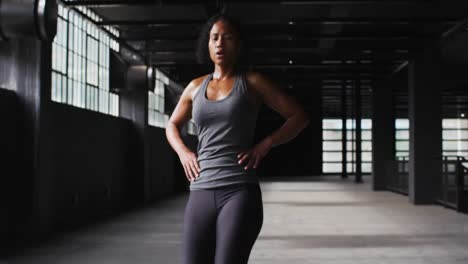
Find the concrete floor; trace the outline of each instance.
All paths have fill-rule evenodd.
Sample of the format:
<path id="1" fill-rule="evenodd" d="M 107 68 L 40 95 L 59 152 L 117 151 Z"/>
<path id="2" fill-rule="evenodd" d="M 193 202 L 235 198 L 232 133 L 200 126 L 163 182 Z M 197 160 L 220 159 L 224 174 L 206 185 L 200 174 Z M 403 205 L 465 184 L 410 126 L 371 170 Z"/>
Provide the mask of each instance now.
<path id="1" fill-rule="evenodd" d="M 342 181 L 336 178 L 303 181 L 261 182 L 264 205 L 264 224 L 250 257 L 249 264 L 306 264 L 310 263 L 325 264 L 380 264 L 399 263 L 406 264 L 433 263 L 448 264 L 455 263 L 464 264 L 468 263 L 468 216 L 437 205 L 416 206 L 409 203 L 408 197 L 390 192 L 373 192 L 367 177 L 364 184 L 355 184 L 352 180 Z M 19 256 L 0 263 L 32 263 L 39 264 L 68 263 L 113 263 L 155 263 L 180 264 L 179 251 L 184 208 L 189 194 L 176 196 L 159 202 L 148 208 L 124 214 L 105 222 L 62 235 L 36 248 L 27 250 Z"/>

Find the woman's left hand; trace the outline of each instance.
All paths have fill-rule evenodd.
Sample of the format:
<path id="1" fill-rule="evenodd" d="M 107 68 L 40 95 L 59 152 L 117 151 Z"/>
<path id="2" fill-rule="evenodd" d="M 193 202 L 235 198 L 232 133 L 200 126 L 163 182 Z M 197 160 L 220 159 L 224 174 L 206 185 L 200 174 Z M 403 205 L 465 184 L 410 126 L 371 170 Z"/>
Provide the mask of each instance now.
<path id="1" fill-rule="evenodd" d="M 246 151 L 241 152 L 237 157 L 239 158 L 239 159 L 238 163 L 241 164 L 245 162 L 248 158 L 248 164 L 243 168 L 246 170 L 250 169 L 252 166 L 252 164 L 255 169 L 258 167 L 259 163 L 267 154 L 271 148 L 272 147 L 272 143 L 270 139 L 269 138 L 265 138 L 265 139 L 258 143 L 253 147 Z"/>

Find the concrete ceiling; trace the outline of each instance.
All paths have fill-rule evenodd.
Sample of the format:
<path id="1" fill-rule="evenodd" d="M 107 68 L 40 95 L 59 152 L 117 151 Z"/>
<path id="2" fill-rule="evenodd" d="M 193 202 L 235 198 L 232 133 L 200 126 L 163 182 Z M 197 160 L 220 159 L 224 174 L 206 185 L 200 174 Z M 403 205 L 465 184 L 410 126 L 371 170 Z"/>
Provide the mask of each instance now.
<path id="1" fill-rule="evenodd" d="M 244 26 L 251 53 L 252 69 L 260 71 L 275 79 L 288 91 L 302 98 L 320 95 L 322 99 L 323 114 L 327 116 L 339 116 L 342 87 L 346 88 L 351 99 L 353 84 L 360 84 L 361 90 L 364 116 L 370 115 L 370 95 L 374 82 L 386 78 L 401 69 L 402 65 L 425 46 L 441 40 L 443 34 L 465 19 L 468 13 L 468 1 L 425 1 L 421 0 L 391 1 L 376 0 L 372 1 L 190 1 L 177 0 L 173 1 L 137 0 L 128 1 L 116 0 L 74 0 L 76 1 L 61 1 L 70 6 L 87 6 L 103 18 L 100 26 L 112 26 L 120 30 L 120 39 L 128 44 L 145 57 L 147 61 L 170 75 L 184 85 L 194 78 L 212 71 L 212 67 L 196 64 L 194 49 L 199 30 L 208 17 L 221 6 L 225 5 L 231 14 L 240 19 Z M 348 103 L 348 113 L 352 112 L 352 105 Z"/>

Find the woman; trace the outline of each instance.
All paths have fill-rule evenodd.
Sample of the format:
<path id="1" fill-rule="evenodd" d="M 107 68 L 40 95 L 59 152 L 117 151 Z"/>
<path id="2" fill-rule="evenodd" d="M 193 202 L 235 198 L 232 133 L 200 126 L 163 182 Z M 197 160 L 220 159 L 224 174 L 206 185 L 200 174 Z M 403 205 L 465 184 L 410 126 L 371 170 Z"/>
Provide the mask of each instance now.
<path id="1" fill-rule="evenodd" d="M 255 169 L 271 148 L 291 140 L 309 124 L 308 116 L 296 101 L 284 93 L 260 73 L 241 71 L 241 64 L 245 54 L 242 34 L 238 22 L 223 13 L 213 16 L 207 22 L 200 35 L 197 55 L 200 61 L 208 59 L 214 66 L 213 73 L 202 76 L 191 81 L 183 92 L 168 122 L 166 133 L 168 141 L 179 157 L 190 185 L 190 194 L 185 210 L 183 230 L 182 260 L 184 264 L 242 264 L 247 263 L 252 248 L 257 238 L 263 223 L 263 211 L 261 191 Z M 256 144 L 252 144 L 257 114 L 263 102 L 287 119 L 284 125 Z M 182 141 L 179 130 L 192 116 L 198 132 L 197 156 Z"/>

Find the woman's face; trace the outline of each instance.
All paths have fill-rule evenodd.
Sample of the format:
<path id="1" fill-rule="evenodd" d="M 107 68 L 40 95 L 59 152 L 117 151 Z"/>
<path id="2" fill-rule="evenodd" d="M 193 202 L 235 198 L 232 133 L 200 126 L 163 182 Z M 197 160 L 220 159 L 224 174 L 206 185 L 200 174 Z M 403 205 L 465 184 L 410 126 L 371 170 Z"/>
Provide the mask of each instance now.
<path id="1" fill-rule="evenodd" d="M 216 64 L 224 66 L 234 64 L 238 56 L 240 48 L 240 42 L 236 33 L 229 23 L 223 20 L 219 20 L 215 23 L 214 23 L 210 32 L 208 46 L 211 60 Z"/>

